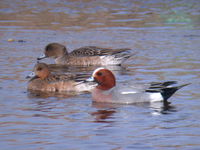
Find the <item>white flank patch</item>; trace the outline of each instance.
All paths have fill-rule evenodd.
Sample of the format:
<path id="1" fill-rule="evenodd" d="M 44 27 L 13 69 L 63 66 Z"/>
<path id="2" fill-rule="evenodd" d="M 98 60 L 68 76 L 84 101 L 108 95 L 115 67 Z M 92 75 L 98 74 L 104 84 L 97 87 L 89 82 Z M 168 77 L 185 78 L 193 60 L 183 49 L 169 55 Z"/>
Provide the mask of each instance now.
<path id="1" fill-rule="evenodd" d="M 151 101 L 150 102 L 162 101 L 163 99 L 162 95 L 159 93 L 151 93 L 150 96 Z"/>
<path id="2" fill-rule="evenodd" d="M 121 94 L 133 94 L 137 92 L 132 91 L 128 91 L 126 92 L 121 92 Z"/>

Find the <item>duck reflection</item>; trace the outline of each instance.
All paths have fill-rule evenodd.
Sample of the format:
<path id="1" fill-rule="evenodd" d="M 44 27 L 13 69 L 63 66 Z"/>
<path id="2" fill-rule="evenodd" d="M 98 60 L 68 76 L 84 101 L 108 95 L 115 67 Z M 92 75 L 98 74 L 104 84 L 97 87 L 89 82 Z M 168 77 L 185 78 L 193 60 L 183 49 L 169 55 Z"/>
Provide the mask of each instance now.
<path id="1" fill-rule="evenodd" d="M 64 99 L 73 98 L 78 95 L 91 93 L 89 92 L 78 92 L 74 91 L 70 92 L 57 92 L 41 91 L 27 89 L 27 94 L 28 98 L 33 99 L 46 99 L 51 97 L 59 99 Z"/>
<path id="2" fill-rule="evenodd" d="M 93 122 L 115 122 L 113 121 L 107 121 L 107 119 L 111 119 L 114 114 L 117 112 L 115 111 L 121 107 L 133 107 L 133 110 L 135 106 L 136 107 L 148 109 L 153 110 L 152 115 L 156 115 L 169 114 L 177 111 L 175 106 L 170 105 L 171 103 L 167 101 L 162 101 L 164 102 L 147 103 L 143 103 L 127 104 L 123 104 L 109 103 L 93 102 L 91 106 L 97 108 L 97 111 L 89 113 L 93 116 L 95 116 L 95 121 Z"/>
<path id="3" fill-rule="evenodd" d="M 176 112 L 177 111 L 175 106 L 170 105 L 171 103 L 172 102 L 164 101 L 162 102 L 160 102 L 150 103 L 149 108 L 152 110 L 154 110 L 154 113 L 151 114 L 155 115 L 168 114 L 170 114 L 172 112 Z"/>
<path id="4" fill-rule="evenodd" d="M 112 115 L 117 112 L 114 110 L 107 110 L 99 109 L 101 110 L 97 110 L 96 112 L 89 113 L 93 116 L 95 116 L 95 121 L 93 122 L 104 122 L 108 123 L 109 122 L 114 122 L 112 121 L 108 121 L 106 120 L 112 118 Z"/>

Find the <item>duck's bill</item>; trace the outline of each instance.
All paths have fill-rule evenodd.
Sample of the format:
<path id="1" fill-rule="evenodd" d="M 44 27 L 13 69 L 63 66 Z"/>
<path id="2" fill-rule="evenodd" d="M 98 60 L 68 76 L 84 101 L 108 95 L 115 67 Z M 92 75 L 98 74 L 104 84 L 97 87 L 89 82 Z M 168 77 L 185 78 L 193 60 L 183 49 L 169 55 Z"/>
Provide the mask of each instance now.
<path id="1" fill-rule="evenodd" d="M 46 58 L 46 56 L 43 52 L 42 55 L 37 58 L 37 60 L 42 60 L 40 59 Z"/>
<path id="2" fill-rule="evenodd" d="M 31 78 L 35 76 L 35 73 L 33 71 L 31 74 L 26 77 L 26 79 Z"/>
<path id="3" fill-rule="evenodd" d="M 94 82 L 94 79 L 92 75 L 91 77 L 85 80 L 86 81 L 90 82 Z"/>

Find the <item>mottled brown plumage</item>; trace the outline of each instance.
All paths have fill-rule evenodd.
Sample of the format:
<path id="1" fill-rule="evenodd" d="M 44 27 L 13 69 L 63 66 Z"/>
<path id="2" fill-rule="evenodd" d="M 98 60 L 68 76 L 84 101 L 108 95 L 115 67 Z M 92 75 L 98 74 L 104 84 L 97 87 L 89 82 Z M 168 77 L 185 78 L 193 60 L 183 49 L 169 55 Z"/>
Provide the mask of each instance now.
<path id="1" fill-rule="evenodd" d="M 65 46 L 62 45 L 58 43 L 50 43 L 45 47 L 44 54 L 38 58 L 38 60 L 42 59 L 46 57 L 50 57 L 55 58 L 55 63 L 57 64 L 70 65 L 79 65 L 83 66 L 96 65 L 98 66 L 103 65 L 119 65 L 125 61 L 127 59 L 133 55 L 130 51 L 132 49 L 126 48 L 114 49 L 95 47 L 97 46 L 87 46 L 76 49 L 69 53 L 68 52 Z"/>
<path id="2" fill-rule="evenodd" d="M 84 91 L 90 91 L 93 89 L 94 85 L 94 83 L 90 84 L 82 82 L 89 76 L 86 76 L 86 74 L 69 75 L 65 74 L 51 74 L 49 67 L 44 63 L 38 63 L 34 66 L 33 71 L 27 78 L 28 78 L 32 77 L 28 83 L 28 87 L 26 88 L 33 90 L 52 91 L 75 91 L 79 92 Z"/>

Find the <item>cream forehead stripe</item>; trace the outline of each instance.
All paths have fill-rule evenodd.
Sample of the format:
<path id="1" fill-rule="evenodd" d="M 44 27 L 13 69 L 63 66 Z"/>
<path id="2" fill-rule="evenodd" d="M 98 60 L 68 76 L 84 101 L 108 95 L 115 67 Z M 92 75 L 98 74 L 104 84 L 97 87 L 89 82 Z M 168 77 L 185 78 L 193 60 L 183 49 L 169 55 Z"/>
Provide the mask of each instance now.
<path id="1" fill-rule="evenodd" d="M 96 72 L 97 72 L 102 69 L 106 69 L 102 67 L 100 67 L 98 68 L 93 72 L 92 76 L 94 76 Z"/>

